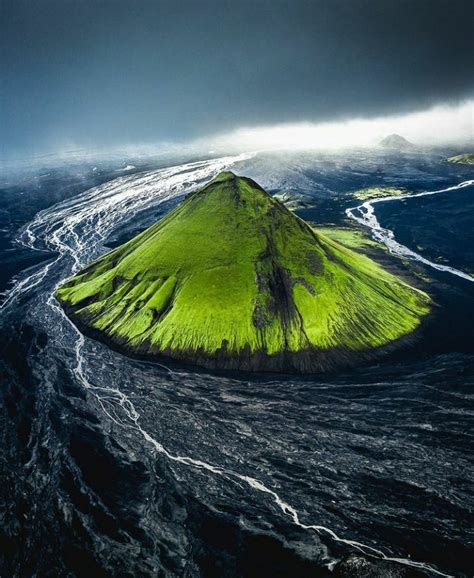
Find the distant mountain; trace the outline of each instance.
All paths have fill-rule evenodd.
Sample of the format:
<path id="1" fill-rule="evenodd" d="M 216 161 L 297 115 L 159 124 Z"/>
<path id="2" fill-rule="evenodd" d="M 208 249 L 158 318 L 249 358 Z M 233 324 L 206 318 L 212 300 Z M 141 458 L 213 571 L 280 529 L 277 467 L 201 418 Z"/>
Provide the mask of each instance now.
<path id="1" fill-rule="evenodd" d="M 383 147 L 389 149 L 401 151 L 407 151 L 416 149 L 416 145 L 410 142 L 402 136 L 397 134 L 392 134 L 385 137 L 379 144 Z"/>
<path id="2" fill-rule="evenodd" d="M 70 317 L 86 333 L 128 353 L 149 358 L 164 356 L 212 368 L 262 371 L 315 372 L 342 365 L 359 363 L 384 346 L 393 344 L 415 329 L 429 309 L 429 297 L 385 270 L 366 256 L 354 252 L 314 230 L 250 179 L 225 171 L 201 189 L 191 194 L 173 211 L 146 230 L 96 261 L 64 284 L 55 294 Z"/>
<path id="3" fill-rule="evenodd" d="M 474 153 L 467 153 L 459 155 L 448 158 L 448 162 L 462 164 L 470 164 L 470 165 L 474 164 Z"/>

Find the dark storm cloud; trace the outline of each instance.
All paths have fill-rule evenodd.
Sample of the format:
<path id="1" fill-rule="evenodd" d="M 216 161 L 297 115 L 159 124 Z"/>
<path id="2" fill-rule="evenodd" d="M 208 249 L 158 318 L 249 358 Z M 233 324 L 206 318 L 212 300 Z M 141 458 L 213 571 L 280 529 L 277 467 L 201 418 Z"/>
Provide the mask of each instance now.
<path id="1" fill-rule="evenodd" d="M 1 156 L 68 143 L 104 145 L 139 142 L 187 139 L 244 125 L 381 115 L 420 109 L 436 103 L 459 100 L 473 93 L 473 76 L 469 66 L 472 55 L 472 3 L 468 0 L 357 0 L 269 1 L 89 0 L 1 0 Z"/>

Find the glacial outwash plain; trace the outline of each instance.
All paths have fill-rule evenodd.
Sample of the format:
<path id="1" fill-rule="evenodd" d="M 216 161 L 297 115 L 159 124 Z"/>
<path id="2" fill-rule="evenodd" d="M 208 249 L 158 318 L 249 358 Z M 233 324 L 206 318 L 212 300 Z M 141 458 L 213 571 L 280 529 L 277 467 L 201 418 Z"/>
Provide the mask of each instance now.
<path id="1" fill-rule="evenodd" d="M 250 179 L 224 171 L 202 188 L 188 195 L 180 205 L 159 221 L 127 242 L 101 257 L 61 286 L 55 294 L 69 317 L 85 333 L 129 355 L 150 359 L 169 358 L 214 369 L 310 373 L 358 363 L 402 343 L 418 326 L 430 309 L 430 296 L 383 268 L 368 257 L 352 250 L 312 228 Z"/>

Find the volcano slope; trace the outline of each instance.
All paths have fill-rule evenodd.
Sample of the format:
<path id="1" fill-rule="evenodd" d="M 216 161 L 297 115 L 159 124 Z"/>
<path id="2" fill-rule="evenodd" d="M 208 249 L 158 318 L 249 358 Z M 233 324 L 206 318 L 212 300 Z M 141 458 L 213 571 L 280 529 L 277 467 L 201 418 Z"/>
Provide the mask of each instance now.
<path id="1" fill-rule="evenodd" d="M 356 253 L 318 233 L 250 179 L 223 172 L 201 189 L 191 194 L 175 209 L 148 229 L 94 262 L 59 288 L 56 295 L 68 315 L 83 332 L 129 354 L 145 358 L 167 357 L 215 369 L 237 369 L 258 371 L 317 372 L 359 362 L 401 342 L 420 325 L 421 318 L 428 313 L 430 300 L 424 292 L 412 287 L 365 256 Z"/>

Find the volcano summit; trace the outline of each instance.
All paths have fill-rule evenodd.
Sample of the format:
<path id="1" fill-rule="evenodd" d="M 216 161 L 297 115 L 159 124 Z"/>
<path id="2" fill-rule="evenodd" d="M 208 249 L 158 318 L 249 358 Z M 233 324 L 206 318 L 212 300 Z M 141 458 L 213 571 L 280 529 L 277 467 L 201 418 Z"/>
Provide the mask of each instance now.
<path id="1" fill-rule="evenodd" d="M 188 195 L 178 207 L 142 233 L 94 262 L 59 288 L 56 295 L 69 316 L 84 332 L 129 354 L 152 359 L 163 356 L 211 368 L 263 371 L 314 372 L 357 362 L 381 351 L 385 346 L 399 343 L 419 325 L 421 317 L 429 311 L 429 296 L 388 272 L 367 257 L 354 252 L 315 231 L 250 179 L 224 171 L 201 189 Z"/>

